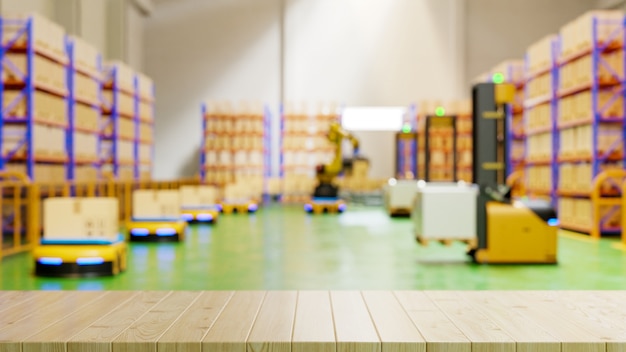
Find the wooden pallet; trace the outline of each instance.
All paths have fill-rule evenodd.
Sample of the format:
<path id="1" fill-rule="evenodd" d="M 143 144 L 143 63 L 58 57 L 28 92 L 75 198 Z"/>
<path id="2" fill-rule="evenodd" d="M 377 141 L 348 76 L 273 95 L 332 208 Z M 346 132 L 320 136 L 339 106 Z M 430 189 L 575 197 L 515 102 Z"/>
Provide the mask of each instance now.
<path id="1" fill-rule="evenodd" d="M 618 291 L 289 291 L 1 291 L 0 296 L 0 350 L 44 351 L 48 350 L 69 351 L 123 351 L 127 350 L 160 351 L 388 351 L 432 352 L 535 351 L 547 352 L 618 351 L 626 347 L 626 329 L 623 324 L 625 292 Z"/>

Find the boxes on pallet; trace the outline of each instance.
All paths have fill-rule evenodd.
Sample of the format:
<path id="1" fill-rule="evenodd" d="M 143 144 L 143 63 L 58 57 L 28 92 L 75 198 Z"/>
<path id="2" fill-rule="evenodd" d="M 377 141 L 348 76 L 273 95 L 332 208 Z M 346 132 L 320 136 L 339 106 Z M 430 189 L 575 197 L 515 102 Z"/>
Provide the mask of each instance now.
<path id="1" fill-rule="evenodd" d="M 94 161 L 94 162 L 98 160 L 98 147 L 99 137 L 94 134 L 75 131 L 73 138 L 73 149 L 76 160 L 87 161 Z"/>
<path id="2" fill-rule="evenodd" d="M 528 69 L 527 75 L 535 75 L 540 72 L 543 72 L 551 68 L 554 60 L 554 44 L 558 40 L 558 36 L 554 35 L 548 35 L 528 47 L 526 52 Z"/>
<path id="3" fill-rule="evenodd" d="M 154 100 L 154 84 L 152 79 L 144 74 L 139 72 L 136 73 L 137 80 L 138 90 L 137 92 L 140 98 L 151 101 Z"/>
<path id="4" fill-rule="evenodd" d="M 47 239 L 81 239 L 98 238 L 103 239 L 116 240 L 119 232 L 118 213 L 118 201 L 114 198 L 63 198 L 48 198 L 44 200 L 44 219 L 43 224 L 44 232 L 43 236 Z"/>
<path id="5" fill-rule="evenodd" d="M 542 192 L 550 192 L 552 187 L 552 175 L 550 166 L 529 166 L 526 171 L 527 177 L 527 183 L 529 191 Z"/>
<path id="6" fill-rule="evenodd" d="M 539 134 L 533 135 L 527 137 L 527 157 L 528 161 L 532 162 L 536 162 L 549 161 L 552 155 L 552 133 L 543 133 Z"/>
<path id="7" fill-rule="evenodd" d="M 146 218 L 162 218 L 166 219 L 171 218 L 176 219 L 180 218 L 181 206 L 180 194 L 178 190 L 134 190 L 132 197 L 132 210 L 133 218 L 139 219 Z"/>
<path id="8" fill-rule="evenodd" d="M 68 122 L 67 117 L 67 105 L 64 98 L 55 95 L 40 91 L 33 92 L 33 116 L 37 121 L 54 123 L 63 126 L 67 126 Z M 5 118 L 20 119 L 25 119 L 27 110 L 27 100 L 26 96 L 22 94 L 22 91 L 14 90 L 4 90 L 3 104 L 5 111 Z"/>
<path id="9" fill-rule="evenodd" d="M 35 56 L 33 59 L 32 73 L 34 82 L 36 86 L 45 87 L 63 94 L 67 94 L 66 73 L 65 67 L 61 64 L 40 56 Z M 5 56 L 6 60 L 11 62 L 13 65 L 3 65 L 3 81 L 7 84 L 24 84 L 23 73 L 27 71 L 27 58 L 26 54 L 7 53 Z"/>
<path id="10" fill-rule="evenodd" d="M 104 103 L 103 105 L 104 107 L 103 111 L 108 114 L 112 113 L 111 108 L 112 110 L 114 99 L 117 99 L 117 107 L 119 114 L 123 115 L 127 117 L 135 117 L 134 97 L 130 95 L 125 92 L 121 91 L 114 91 L 105 89 L 102 92 Z"/>
<path id="11" fill-rule="evenodd" d="M 116 85 L 120 89 L 132 94 L 136 93 L 135 92 L 135 83 L 134 85 L 135 72 L 129 66 L 122 62 L 118 61 L 113 61 L 105 63 L 104 68 L 104 88 L 110 88 Z"/>
<path id="12" fill-rule="evenodd" d="M 540 129 L 549 128 L 552 126 L 551 111 L 551 106 L 548 104 L 542 104 L 529 109 L 528 108 L 525 130 L 528 131 L 534 131 Z"/>
<path id="13" fill-rule="evenodd" d="M 31 41 L 35 49 L 57 59 L 61 60 L 66 59 L 65 40 L 65 31 L 62 26 L 53 22 L 45 17 L 35 13 L 29 14 L 3 14 L 3 20 L 21 21 L 32 20 L 32 36 Z M 2 37 L 3 45 L 8 45 L 10 41 L 14 40 L 16 35 L 24 28 L 24 25 L 4 25 L 2 33 Z M 12 46 L 20 48 L 26 47 L 28 39 L 28 32 L 23 32 Z"/>
<path id="14" fill-rule="evenodd" d="M 180 190 L 180 201 L 182 207 L 198 207 L 212 205 L 216 204 L 218 200 L 218 188 L 211 186 L 181 186 Z"/>
<path id="15" fill-rule="evenodd" d="M 143 163 L 150 163 L 152 160 L 152 145 L 150 144 L 140 143 L 138 152 L 139 161 Z"/>
<path id="16" fill-rule="evenodd" d="M 118 128 L 117 133 L 120 138 L 129 139 L 135 139 L 135 121 L 125 118 L 118 118 Z M 113 124 L 111 121 L 111 115 L 103 115 L 102 118 L 104 128 L 102 130 L 103 135 L 108 138 L 113 138 Z"/>
<path id="17" fill-rule="evenodd" d="M 94 77 L 101 79 L 101 74 L 100 63 L 101 57 L 100 53 L 96 47 L 82 39 L 75 36 L 71 36 L 70 39 L 73 45 L 74 63 L 74 67 L 79 71 L 84 72 Z"/>
<path id="18" fill-rule="evenodd" d="M 560 197 L 558 200 L 558 218 L 562 224 L 570 224 L 574 223 L 576 219 L 575 216 L 575 207 L 574 198 Z"/>
<path id="19" fill-rule="evenodd" d="M 139 124 L 139 139 L 142 141 L 147 142 L 151 142 L 154 140 L 153 133 L 153 127 L 151 124 L 143 123 L 143 122 Z M 208 137 L 207 140 L 209 139 Z"/>
<path id="20" fill-rule="evenodd" d="M 624 15 L 622 11 L 612 10 L 594 10 L 584 14 L 563 26 L 560 31 L 561 43 L 560 57 L 562 58 L 574 55 L 590 50 L 594 44 L 613 47 L 620 46 L 624 43 L 623 24 Z M 594 39 L 594 32 L 596 36 Z"/>
<path id="21" fill-rule="evenodd" d="M 598 154 L 603 156 L 610 155 L 617 156 L 622 154 L 623 148 L 621 141 L 623 139 L 621 123 L 602 123 L 598 125 L 597 129 L 598 136 L 602 136 L 597 141 L 597 150 Z M 591 125 L 585 125 L 576 127 L 576 137 L 577 155 L 580 157 L 591 157 L 593 153 L 592 145 L 593 143 L 593 129 Z"/>
<path id="22" fill-rule="evenodd" d="M 100 132 L 100 110 L 93 107 L 87 106 L 80 104 L 74 104 L 75 113 L 74 128 L 94 132 Z"/>
<path id="23" fill-rule="evenodd" d="M 272 177 L 274 178 L 269 178 L 267 182 L 267 192 L 272 195 L 277 195 L 281 193 L 282 185 L 282 180 L 279 178 Z"/>
<path id="24" fill-rule="evenodd" d="M 154 119 L 154 110 L 153 103 L 148 102 L 144 101 L 140 101 L 139 104 L 139 118 L 144 121 L 153 121 Z"/>
<path id="25" fill-rule="evenodd" d="M 76 166 L 74 170 L 74 180 L 77 182 L 89 182 L 96 181 L 98 178 L 98 170 L 92 166 Z"/>
<path id="26" fill-rule="evenodd" d="M 523 141 L 516 140 L 511 142 L 511 148 L 510 155 L 512 160 L 523 160 L 525 156 L 525 145 L 524 141 Z M 470 155 L 471 157 L 471 152 Z"/>
<path id="27" fill-rule="evenodd" d="M 119 163 L 130 163 L 134 162 L 133 143 L 128 141 L 120 140 L 117 143 L 117 158 Z M 109 140 L 104 140 L 101 144 L 101 159 L 106 161 L 110 161 L 113 156 L 112 153 L 112 142 Z"/>
<path id="28" fill-rule="evenodd" d="M 75 88 L 74 92 L 76 100 L 83 101 L 89 103 L 93 105 L 100 105 L 100 83 L 96 80 L 91 77 L 85 76 L 79 73 L 74 73 L 74 82 Z"/>
<path id="29" fill-rule="evenodd" d="M 551 73 L 546 73 L 538 76 L 533 79 L 527 83 L 527 90 L 528 98 L 532 99 L 533 98 L 546 97 L 551 95 L 553 87 L 553 81 Z"/>
<path id="30" fill-rule="evenodd" d="M 56 182 L 54 178 L 53 167 L 55 165 L 43 164 L 35 164 L 33 170 L 33 174 L 31 180 L 33 182 L 41 183 L 45 183 Z M 27 176 L 27 171 L 26 164 L 22 163 L 7 163 L 4 168 L 6 171 L 11 172 L 19 173 Z M 64 178 L 60 181 L 63 182 Z"/>
<path id="31" fill-rule="evenodd" d="M 606 85 L 619 83 L 624 76 L 624 67 L 623 69 L 624 54 L 623 50 L 600 54 L 600 58 L 601 62 L 597 63 L 597 72 L 594 67 L 591 54 L 582 57 L 567 63 L 560 68 L 560 79 L 559 88 L 561 91 L 580 87 L 591 86 L 595 74 L 600 84 Z"/>

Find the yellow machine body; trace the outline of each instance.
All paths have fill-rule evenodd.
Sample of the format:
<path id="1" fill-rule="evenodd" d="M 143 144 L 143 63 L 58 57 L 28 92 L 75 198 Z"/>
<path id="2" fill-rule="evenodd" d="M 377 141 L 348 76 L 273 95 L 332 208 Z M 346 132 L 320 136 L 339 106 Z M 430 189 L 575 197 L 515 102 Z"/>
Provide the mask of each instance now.
<path id="1" fill-rule="evenodd" d="M 553 226 L 539 217 L 530 209 L 521 205 L 500 203 L 493 201 L 487 203 L 487 249 L 478 249 L 475 255 L 475 260 L 479 263 L 487 263 L 518 264 L 522 263 L 553 264 L 557 262 L 557 226 Z"/>
<path id="2" fill-rule="evenodd" d="M 187 222 L 183 220 L 132 220 L 127 223 L 127 227 L 131 241 L 180 241 L 184 240 Z"/>
<path id="3" fill-rule="evenodd" d="M 190 221 L 207 222 L 216 223 L 219 217 L 220 211 L 216 208 L 183 208 L 181 211 L 183 217 L 186 221 Z"/>
<path id="4" fill-rule="evenodd" d="M 223 202 L 220 204 L 222 211 L 222 213 L 227 214 L 231 214 L 235 212 L 235 210 L 238 214 L 249 213 L 255 213 L 258 208 L 258 203 L 249 199 L 248 201 L 236 202 Z"/>
<path id="5" fill-rule="evenodd" d="M 126 270 L 126 260 L 127 246 L 126 241 L 122 240 L 108 244 L 66 244 L 43 244 L 36 247 L 33 251 L 33 256 L 35 260 L 35 274 L 39 276 L 91 276 L 114 275 Z"/>

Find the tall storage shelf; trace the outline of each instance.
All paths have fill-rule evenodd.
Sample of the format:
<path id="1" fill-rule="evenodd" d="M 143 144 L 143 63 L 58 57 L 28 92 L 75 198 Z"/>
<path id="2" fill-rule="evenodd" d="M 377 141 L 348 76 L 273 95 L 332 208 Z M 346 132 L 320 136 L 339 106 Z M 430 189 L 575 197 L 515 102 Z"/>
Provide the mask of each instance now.
<path id="1" fill-rule="evenodd" d="M 556 92 L 558 73 L 556 62 L 556 51 L 559 38 L 555 35 L 549 35 L 527 48 L 526 61 L 526 79 L 524 104 L 526 145 L 525 152 L 525 171 L 527 190 L 530 195 L 547 198 L 553 201 L 556 194 L 555 186 L 557 177 L 556 158 L 556 149 L 558 135 L 554 134 L 556 130 Z"/>
<path id="2" fill-rule="evenodd" d="M 200 175 L 203 182 L 221 187 L 231 184 L 242 184 L 251 191 L 253 197 L 258 198 L 263 194 L 270 167 L 269 146 L 270 118 L 269 109 L 261 104 L 242 103 L 237 107 L 228 102 L 210 102 L 202 105 L 203 125 Z"/>
<path id="3" fill-rule="evenodd" d="M 425 100 L 418 104 L 416 121 L 418 138 L 417 162 L 418 178 L 422 179 L 426 177 L 427 158 L 426 141 L 426 125 L 427 117 L 441 115 L 454 117 L 456 128 L 456 134 L 451 125 L 432 126 L 428 132 L 430 150 L 428 156 L 428 175 L 429 181 L 440 182 L 449 182 L 457 180 L 471 181 L 472 157 L 472 131 L 471 104 L 467 101 L 454 100 L 445 102 L 436 100 Z"/>
<path id="4" fill-rule="evenodd" d="M 286 107 L 281 107 L 280 166 L 281 189 L 282 200 L 287 202 L 294 201 L 301 201 L 311 196 L 316 183 L 316 166 L 330 162 L 334 156 L 335 146 L 328 141 L 326 137 L 330 123 L 340 119 L 340 114 L 336 106 L 320 106 L 314 114 L 310 113 L 306 106 L 295 107 L 289 103 Z"/>
<path id="5" fill-rule="evenodd" d="M 561 27 L 561 41 L 558 56 L 560 79 L 558 90 L 559 104 L 557 125 L 560 142 L 558 146 L 558 163 L 559 171 L 558 194 L 559 219 L 562 227 L 599 236 L 601 232 L 614 232 L 620 229 L 620 207 L 616 205 L 604 205 L 591 198 L 595 178 L 601 171 L 624 168 L 624 118 L 625 114 L 624 99 L 624 14 L 620 11 L 592 11 Z M 601 185 L 601 196 L 619 195 L 619 186 L 621 179 Z"/>
<path id="6" fill-rule="evenodd" d="M 102 90 L 102 64 L 101 55 L 95 47 L 76 37 L 71 37 L 66 45 L 69 57 L 69 68 L 67 77 L 69 85 L 68 112 L 69 121 L 67 133 L 67 142 L 66 149 L 68 153 L 67 179 L 79 182 L 93 181 L 100 178 L 100 129 Z"/>
<path id="7" fill-rule="evenodd" d="M 155 88 L 152 79 L 141 73 L 136 73 L 136 81 L 137 93 L 135 99 L 137 115 L 135 121 L 135 153 L 134 157 L 135 161 L 134 177 L 140 179 L 151 179 L 153 164 L 154 134 L 154 112 Z"/>
<path id="8" fill-rule="evenodd" d="M 102 114 L 102 132 L 101 157 L 103 174 L 117 179 L 126 180 L 134 179 L 136 168 L 135 152 L 136 130 L 136 119 L 138 106 L 136 98 L 137 81 L 133 70 L 121 62 L 112 62 L 105 64 L 104 71 Z"/>
<path id="9" fill-rule="evenodd" d="M 0 148 L 2 155 L 0 159 L 0 168 L 22 172 L 28 175 L 33 181 L 64 181 L 66 176 L 66 165 L 68 158 L 66 148 L 67 108 L 68 84 L 67 80 L 68 58 L 66 51 L 66 36 L 62 27 L 37 14 L 23 16 L 2 16 L 0 28 L 2 40 L 0 58 L 3 67 L 0 91 L 0 104 L 2 108 Z"/>

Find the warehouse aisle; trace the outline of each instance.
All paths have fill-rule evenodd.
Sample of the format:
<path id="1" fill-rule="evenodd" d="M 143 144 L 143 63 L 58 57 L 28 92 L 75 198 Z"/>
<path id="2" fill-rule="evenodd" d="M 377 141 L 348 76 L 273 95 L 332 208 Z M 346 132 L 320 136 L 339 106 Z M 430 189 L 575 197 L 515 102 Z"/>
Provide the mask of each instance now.
<path id="1" fill-rule="evenodd" d="M 130 248 L 129 270 L 118 277 L 90 279 L 47 279 L 33 277 L 31 255 L 19 255 L 6 258 L 0 264 L 0 289 L 59 289 L 170 290 L 269 289 L 589 289 L 626 289 L 626 254 L 615 247 L 617 240 L 594 241 L 582 236 L 565 234 L 560 237 L 560 264 L 556 266 L 490 266 L 469 264 L 464 253 L 464 245 L 457 243 L 449 248 L 436 243 L 426 247 L 419 247 L 413 239 L 411 222 L 407 219 L 389 219 L 380 208 L 351 208 L 346 214 L 313 216 L 305 214 L 299 206 L 277 206 L 264 207 L 253 216 L 223 215 L 218 226 L 195 226 L 190 229 L 186 242 L 177 244 L 132 244 Z"/>

